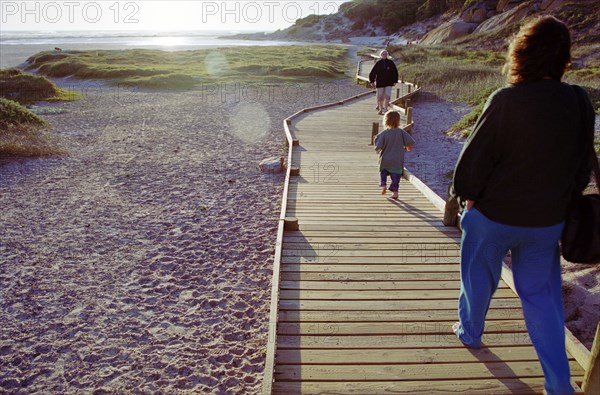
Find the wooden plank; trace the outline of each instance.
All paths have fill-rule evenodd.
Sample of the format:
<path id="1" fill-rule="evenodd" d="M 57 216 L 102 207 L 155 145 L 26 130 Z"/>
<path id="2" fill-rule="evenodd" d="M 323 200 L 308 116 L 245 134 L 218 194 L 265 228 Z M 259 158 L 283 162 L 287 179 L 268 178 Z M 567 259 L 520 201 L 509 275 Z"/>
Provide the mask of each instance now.
<path id="1" fill-rule="evenodd" d="M 374 225 L 365 225 L 363 220 L 362 224 L 347 225 L 330 222 L 324 224 L 314 223 L 305 223 L 303 220 L 300 232 L 307 232 L 375 232 L 379 233 L 396 232 L 405 232 L 409 230 L 412 232 L 427 232 L 432 231 L 447 232 L 445 231 L 451 232 L 457 228 L 452 228 L 445 226 L 441 223 L 434 225 L 430 224 L 408 223 L 401 221 L 396 221 L 397 226 L 393 227 L 389 227 L 381 226 L 381 223 Z"/>
<path id="2" fill-rule="evenodd" d="M 407 242 L 422 244 L 434 244 L 445 243 L 457 245 L 461 238 L 444 235 L 440 233 L 429 232 L 425 235 L 417 234 L 410 236 L 382 235 L 373 234 L 371 237 L 365 236 L 355 236 L 357 237 L 347 236 L 334 237 L 322 236 L 319 237 L 315 236 L 304 237 L 284 236 L 283 242 L 290 246 L 292 243 L 315 244 L 340 245 L 338 244 L 360 245 L 375 244 L 379 245 L 396 244 Z"/>
<path id="3" fill-rule="evenodd" d="M 443 309 L 457 309 L 457 297 L 453 298 L 436 300 L 400 300 L 382 301 L 364 300 L 352 301 L 342 300 L 338 301 L 326 300 L 299 300 L 289 299 L 280 301 L 279 306 L 280 310 L 326 310 L 361 311 L 365 310 L 380 311 L 396 311 L 417 310 L 421 311 Z M 491 308 L 516 308 L 520 307 L 520 301 L 517 296 L 510 298 L 493 298 L 491 302 Z"/>
<path id="4" fill-rule="evenodd" d="M 471 349 L 464 347 L 459 348 L 383 349 L 354 350 L 350 349 L 312 349 L 308 350 L 298 349 L 291 349 L 279 350 L 276 357 L 278 364 L 286 365 L 309 364 L 396 364 L 455 363 L 496 362 L 500 360 L 507 362 L 528 361 L 539 363 L 533 346 L 506 346 L 475 349 Z"/>
<path id="5" fill-rule="evenodd" d="M 289 209 L 305 213 L 317 212 L 348 213 L 360 207 L 361 211 L 366 210 L 372 212 L 385 212 L 399 214 L 417 214 L 433 216 L 439 216 L 441 213 L 434 208 L 425 206 L 424 201 L 415 200 L 409 201 L 397 201 L 388 198 L 391 196 L 382 196 L 379 189 L 378 192 L 381 200 L 372 204 L 357 204 L 352 208 L 347 205 L 340 202 L 326 201 L 319 201 L 308 202 L 298 201 L 302 204 L 293 203 L 289 205 Z M 401 206 L 409 204 L 413 205 L 417 203 L 423 207 L 417 208 L 413 207 L 411 208 Z M 316 200 L 318 196 L 310 196 Z"/>
<path id="6" fill-rule="evenodd" d="M 391 239 L 418 238 L 432 239 L 443 238 L 450 239 L 457 243 L 460 241 L 461 235 L 453 232 L 435 231 L 431 229 L 423 228 L 418 228 L 421 230 L 413 231 L 404 231 L 396 230 L 377 232 L 346 231 L 344 232 L 322 231 L 289 231 L 284 234 L 284 241 L 292 242 L 317 240 L 317 241 L 354 240 L 352 239 L 365 240 L 369 240 L 375 238 L 385 242 Z"/>
<path id="7" fill-rule="evenodd" d="M 453 272 L 373 272 L 318 272 L 281 272 L 281 279 L 289 281 L 335 281 L 346 282 L 363 281 L 367 282 L 392 281 L 422 281 L 445 280 L 456 280 L 461 278 L 458 269 Z"/>
<path id="8" fill-rule="evenodd" d="M 325 216 L 329 218 L 343 217 L 350 218 L 363 218 L 371 216 L 391 216 L 398 218 L 408 219 L 413 218 L 423 218 L 431 220 L 438 220 L 442 217 L 441 213 L 428 212 L 421 210 L 402 210 L 398 207 L 394 206 L 382 207 L 364 207 L 366 208 L 355 207 L 355 209 L 360 211 L 353 214 L 347 209 L 339 208 L 323 204 L 317 209 L 307 209 L 301 210 L 290 208 L 285 213 L 295 213 L 301 216 L 309 218 L 316 216 Z"/>
<path id="9" fill-rule="evenodd" d="M 402 242 L 388 243 L 380 243 L 376 240 L 369 240 L 366 242 L 360 242 L 357 240 L 353 243 L 349 242 L 341 243 L 334 240 L 330 242 L 310 242 L 306 241 L 298 242 L 284 242 L 283 248 L 287 251 L 303 251 L 308 249 L 321 250 L 335 250 L 340 252 L 344 252 L 344 256 L 354 256 L 351 251 L 368 251 L 372 250 L 379 251 L 411 251 L 415 250 L 420 251 L 438 251 L 438 250 L 458 252 L 460 247 L 455 240 L 433 239 L 435 240 L 404 238 Z"/>
<path id="10" fill-rule="evenodd" d="M 392 259 L 388 257 L 370 257 L 366 258 L 360 257 L 333 257 L 329 259 L 323 256 L 316 260 L 312 260 L 314 255 L 310 256 L 282 256 L 282 262 L 281 271 L 290 272 L 320 272 L 322 273 L 333 272 L 339 273 L 344 272 L 367 273 L 375 273 L 380 272 L 387 273 L 400 272 L 404 273 L 417 272 L 459 272 L 460 269 L 458 260 L 452 261 L 437 257 L 409 257 Z"/>
<path id="11" fill-rule="evenodd" d="M 359 366 L 351 365 L 277 365 L 275 372 L 275 380 L 282 380 L 293 381 L 302 379 L 304 381 L 371 381 L 375 376 L 378 381 L 393 380 L 443 380 L 452 379 L 457 380 L 468 379 L 502 379 L 526 377 L 543 377 L 543 372 L 539 363 L 525 362 L 511 362 L 497 361 L 499 362 L 473 363 L 461 364 L 459 370 L 455 363 L 443 364 L 363 365 Z M 570 362 L 571 368 L 574 375 L 582 375 L 582 368 L 576 363 Z"/>
<path id="12" fill-rule="evenodd" d="M 462 394 L 479 395 L 502 394 L 541 394 L 544 389 L 544 379 L 539 377 L 524 378 L 502 379 L 496 378 L 473 380 L 454 380 L 386 381 L 354 381 L 332 382 L 298 381 L 277 381 L 274 385 L 274 392 L 278 394 L 310 394 L 314 395 L 345 394 L 375 395 L 388 394 L 426 395 L 437 394 Z"/>
<path id="13" fill-rule="evenodd" d="M 342 201 L 355 197 L 362 198 L 370 197 L 374 199 L 374 203 L 385 203 L 389 204 L 395 202 L 388 200 L 389 195 L 382 195 L 377 180 L 359 180 L 354 177 L 352 182 L 345 181 L 343 184 L 344 192 L 342 195 L 338 190 L 327 189 L 334 185 L 339 185 L 340 181 L 336 176 L 335 171 L 323 172 L 316 175 L 312 174 L 306 175 L 303 178 L 295 177 L 291 180 L 290 187 L 290 192 L 305 193 L 302 197 L 309 197 L 317 199 L 326 199 L 331 200 L 337 196 Z M 429 202 L 422 195 L 418 196 L 418 192 L 407 188 L 406 182 L 400 181 L 399 199 L 398 204 L 402 203 L 404 198 L 408 204 L 412 201 L 422 201 Z M 373 171 L 374 175 L 377 176 L 377 172 Z M 349 168 L 349 172 L 355 170 Z M 430 201 L 428 205 L 432 206 Z"/>
<path id="14" fill-rule="evenodd" d="M 433 348 L 464 348 L 464 346 L 452 332 L 450 327 L 448 333 L 430 334 L 415 333 L 400 335 L 349 335 L 343 336 L 332 333 L 319 336 L 304 336 L 282 335 L 277 337 L 278 350 L 289 349 L 389 349 L 410 348 L 414 349 Z M 526 333 L 484 334 L 482 340 L 485 347 L 532 345 L 529 337 Z"/>
<path id="15" fill-rule="evenodd" d="M 600 322 L 597 326 L 590 354 L 589 362 L 587 365 L 583 365 L 586 371 L 582 387 L 586 393 L 592 393 L 596 394 L 600 393 Z"/>
<path id="16" fill-rule="evenodd" d="M 433 246 L 436 248 L 427 248 L 427 244 L 411 246 L 402 244 L 399 249 L 394 249 L 390 248 L 386 249 L 356 249 L 352 250 L 342 248 L 343 245 L 317 245 L 313 247 L 308 247 L 304 249 L 292 249 L 286 248 L 284 243 L 284 249 L 282 253 L 283 257 L 312 257 L 325 259 L 329 257 L 329 262 L 340 262 L 346 257 L 384 258 L 401 260 L 408 257 L 415 257 L 452 258 L 458 260 L 460 256 L 460 251 L 451 249 L 451 247 L 445 248 L 442 246 Z"/>
<path id="17" fill-rule="evenodd" d="M 431 220 L 439 220 L 443 215 L 431 209 L 427 210 L 409 209 L 403 210 L 399 205 L 403 204 L 388 197 L 390 201 L 388 204 L 379 206 L 373 205 L 366 207 L 355 207 L 353 213 L 346 209 L 336 207 L 325 203 L 320 203 L 321 207 L 314 209 L 297 209 L 291 208 L 286 211 L 289 213 L 294 212 L 311 217 L 318 215 L 325 215 L 332 218 L 345 216 L 348 218 L 362 218 L 378 215 L 371 220 L 376 220 L 381 216 L 390 216 L 404 218 L 423 218 Z M 423 204 L 416 201 L 415 204 Z"/>
<path id="18" fill-rule="evenodd" d="M 300 222 L 303 226 L 299 229 L 305 229 L 305 225 L 308 225 L 310 229 L 315 226 L 325 227 L 325 229 L 332 229 L 335 227 L 345 227 L 345 230 L 352 229 L 357 229 L 358 227 L 371 226 L 382 228 L 395 226 L 408 228 L 414 226 L 422 226 L 429 225 L 441 229 L 445 228 L 441 219 L 417 218 L 403 218 L 389 215 L 377 220 L 372 220 L 368 217 L 362 218 L 346 218 L 342 217 L 334 218 L 315 217 L 309 218 L 301 218 Z"/>
<path id="19" fill-rule="evenodd" d="M 280 294 L 280 300 L 288 299 L 291 300 L 295 299 L 304 300 L 333 300 L 337 301 L 356 300 L 433 300 L 458 298 L 459 289 L 428 289 L 394 290 L 359 290 L 355 289 L 341 290 L 315 290 L 281 289 Z M 515 297 L 514 292 L 508 288 L 502 288 L 495 292 L 494 296 L 500 298 L 508 298 Z"/>
<path id="20" fill-rule="evenodd" d="M 389 199 L 390 193 L 382 196 L 379 188 L 372 191 L 374 196 L 363 195 L 363 197 L 346 196 L 345 198 L 313 192 L 315 191 L 299 190 L 298 194 L 289 199 L 290 207 L 297 208 L 304 208 L 311 205 L 322 205 L 327 206 L 339 204 L 340 205 L 350 202 L 354 202 L 354 208 L 390 207 L 393 205 L 399 208 L 400 206 L 394 203 L 402 204 Z M 401 202 L 405 204 L 415 205 L 428 204 L 428 201 L 424 198 L 406 196 Z M 437 212 L 433 208 L 425 206 L 424 209 L 429 210 L 433 213 Z M 295 203 L 301 203 L 300 207 Z M 411 210 L 409 207 L 405 210 Z M 411 209 L 414 211 L 418 209 Z"/>
<path id="21" fill-rule="evenodd" d="M 341 281 L 337 280 L 331 281 L 280 281 L 281 290 L 327 290 L 370 291 L 405 290 L 436 290 L 445 289 L 460 290 L 460 280 L 430 281 L 389 281 L 385 280 L 376 282 L 372 281 Z"/>
<path id="22" fill-rule="evenodd" d="M 299 210 L 317 210 L 322 206 L 327 209 L 352 210 L 358 207 L 363 209 L 374 208 L 380 209 L 385 208 L 406 211 L 421 212 L 426 211 L 435 214 L 441 214 L 438 210 L 428 204 L 426 198 L 407 195 L 403 201 L 399 202 L 387 199 L 389 196 L 380 194 L 380 188 L 372 190 L 377 198 L 377 193 L 381 199 L 359 200 L 354 200 L 349 196 L 346 200 L 336 199 L 332 196 L 322 194 L 318 196 L 315 192 L 304 189 L 299 192 L 307 194 L 298 199 L 291 199 L 287 207 Z M 408 203 L 426 203 L 421 207 L 401 207 Z"/>
<path id="23" fill-rule="evenodd" d="M 393 220 L 397 222 L 402 220 L 407 221 L 415 221 L 422 220 L 436 222 L 440 223 L 442 220 L 442 215 L 429 215 L 425 213 L 412 213 L 404 211 L 392 210 L 365 210 L 355 214 L 348 214 L 343 211 L 336 211 L 324 209 L 321 211 L 305 212 L 293 210 L 286 210 L 286 216 L 292 216 L 301 217 L 303 221 L 310 221 L 327 219 L 349 221 L 360 221 L 363 219 L 369 219 L 382 217 L 382 219 Z"/>
<path id="24" fill-rule="evenodd" d="M 454 308 L 445 310 L 439 309 L 431 309 L 424 311 L 415 310 L 401 311 L 386 311 L 358 310 L 348 311 L 318 310 L 312 311 L 308 310 L 284 310 L 280 311 L 279 322 L 323 322 L 327 323 L 332 322 L 412 322 L 410 323 L 420 322 L 456 321 L 458 316 L 456 305 Z M 493 308 L 488 311 L 486 318 L 488 321 L 503 320 L 519 320 L 523 319 L 522 309 L 518 308 L 507 308 L 499 309 Z"/>
<path id="25" fill-rule="evenodd" d="M 422 334 L 441 334 L 452 333 L 451 328 L 456 319 L 448 321 L 418 322 L 381 322 L 375 323 L 371 322 L 359 323 L 338 322 L 298 323 L 279 323 L 277 334 L 283 336 L 330 336 L 334 335 L 338 336 L 353 335 L 399 335 Z M 493 334 L 524 333 L 528 332 L 523 320 L 499 320 L 495 321 L 486 321 L 485 332 L 489 337 Z"/>

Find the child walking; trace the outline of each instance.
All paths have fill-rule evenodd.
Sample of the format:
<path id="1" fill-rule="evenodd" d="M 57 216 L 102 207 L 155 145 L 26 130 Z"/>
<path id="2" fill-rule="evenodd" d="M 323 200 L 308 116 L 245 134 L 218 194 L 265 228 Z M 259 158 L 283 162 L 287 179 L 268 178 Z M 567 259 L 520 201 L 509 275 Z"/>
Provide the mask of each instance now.
<path id="1" fill-rule="evenodd" d="M 391 183 L 389 190 L 393 192 L 392 199 L 398 199 L 398 192 L 400 179 L 403 173 L 404 163 L 404 155 L 405 151 L 411 151 L 415 141 L 406 131 L 399 127 L 400 121 L 400 114 L 395 111 L 387 111 L 384 116 L 383 121 L 385 129 L 375 137 L 374 146 L 379 155 L 380 186 L 382 190 L 381 194 L 385 194 L 387 190 L 387 176 L 389 175 L 391 179 Z"/>

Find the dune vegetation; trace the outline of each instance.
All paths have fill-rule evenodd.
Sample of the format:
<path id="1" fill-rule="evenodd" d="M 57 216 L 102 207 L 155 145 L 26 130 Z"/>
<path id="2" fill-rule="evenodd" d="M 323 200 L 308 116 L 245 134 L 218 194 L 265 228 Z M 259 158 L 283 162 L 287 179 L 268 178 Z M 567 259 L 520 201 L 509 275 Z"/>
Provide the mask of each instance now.
<path id="1" fill-rule="evenodd" d="M 47 129 L 47 123 L 41 118 L 24 106 L 30 104 L 42 101 L 65 101 L 76 100 L 81 97 L 78 93 L 60 88 L 44 77 L 25 73 L 17 69 L 0 69 L 0 156 L 43 156 L 63 153 L 58 144 Z"/>
<path id="2" fill-rule="evenodd" d="M 171 52 L 143 49 L 94 51 L 49 51 L 36 54 L 28 58 L 26 70 L 37 74 L 29 74 L 17 69 L 0 70 L 0 113 L 2 121 L 0 125 L 0 155 L 38 156 L 60 153 L 58 146 L 50 136 L 45 122 L 24 106 L 41 101 L 76 100 L 81 95 L 60 88 L 46 78 L 74 77 L 81 79 L 102 80 L 107 83 L 146 89 L 186 90 L 195 88 L 205 83 L 219 83 L 231 81 L 252 83 L 265 82 L 308 82 L 316 80 L 342 78 L 350 66 L 346 56 L 347 48 L 333 45 L 314 45 L 308 46 L 292 45 L 281 47 L 243 47 Z"/>
<path id="3" fill-rule="evenodd" d="M 0 157 L 13 156 L 44 156 L 64 153 L 55 138 L 51 136 L 47 128 L 48 124 L 42 119 L 17 102 L 16 101 L 0 98 Z"/>
<path id="4" fill-rule="evenodd" d="M 342 78 L 349 67 L 346 55 L 346 48 L 332 45 L 314 45 L 308 46 L 294 45 L 282 47 L 267 47 L 255 46 L 171 52 L 147 49 L 88 51 L 43 52 L 30 57 L 27 62 L 27 69 L 49 77 L 74 77 L 82 79 L 97 79 L 112 83 L 147 89 L 191 89 L 205 83 L 234 81 L 261 82 L 298 82 L 322 79 Z"/>
<path id="5" fill-rule="evenodd" d="M 81 97 L 75 92 L 63 89 L 59 87 L 45 77 L 26 73 L 18 69 L 0 69 L 0 97 L 18 102 L 22 104 L 29 104 L 41 101 L 65 101 L 76 100 Z"/>

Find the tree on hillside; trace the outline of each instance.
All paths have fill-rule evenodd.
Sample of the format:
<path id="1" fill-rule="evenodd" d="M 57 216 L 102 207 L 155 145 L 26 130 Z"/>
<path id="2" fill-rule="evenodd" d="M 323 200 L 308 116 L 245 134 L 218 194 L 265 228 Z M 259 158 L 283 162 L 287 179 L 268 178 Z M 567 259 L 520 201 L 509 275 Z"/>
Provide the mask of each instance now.
<path id="1" fill-rule="evenodd" d="M 426 0 L 419 8 L 417 16 L 418 19 L 428 18 L 435 15 L 441 14 L 451 9 L 459 9 L 465 5 L 465 4 L 471 2 L 468 0 Z"/>
<path id="2" fill-rule="evenodd" d="M 400 28 L 426 18 L 443 13 L 451 9 L 460 9 L 468 3 L 470 3 L 474 0 L 353 0 L 353 1 L 341 4 L 339 10 L 355 23 L 353 27 L 356 30 L 362 29 L 370 23 L 381 26 L 389 33 L 395 32 Z"/>
<path id="3" fill-rule="evenodd" d="M 354 0 L 354 1 L 340 5 L 339 10 L 354 22 L 354 28 L 360 29 L 370 23 L 382 26 L 388 33 L 392 33 L 401 27 L 416 22 L 417 10 L 428 0 Z"/>

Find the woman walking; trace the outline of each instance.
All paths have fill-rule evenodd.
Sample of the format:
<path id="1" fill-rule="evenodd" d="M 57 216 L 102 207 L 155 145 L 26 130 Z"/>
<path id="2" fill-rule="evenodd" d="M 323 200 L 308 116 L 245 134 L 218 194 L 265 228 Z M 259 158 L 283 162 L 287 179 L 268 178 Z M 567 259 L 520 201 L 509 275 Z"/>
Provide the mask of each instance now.
<path id="1" fill-rule="evenodd" d="M 574 192 L 583 190 L 588 183 L 591 167 L 586 159 L 591 137 L 584 132 L 588 122 L 594 123 L 593 117 L 586 118 L 574 87 L 560 81 L 570 62 L 570 35 L 567 27 L 554 17 L 544 16 L 523 26 L 510 45 L 505 68 L 509 85 L 492 93 L 471 135 L 467 141 L 456 166 L 453 185 L 454 192 L 467 206 L 461 220 L 463 232 L 461 244 L 461 286 L 458 311 L 459 321 L 452 329 L 467 347 L 480 347 L 487 310 L 500 278 L 503 258 L 510 249 L 515 285 L 520 298 L 529 335 L 539 358 L 545 377 L 545 389 L 550 394 L 573 394 L 565 345 L 564 317 L 562 296 L 559 242 L 569 201 Z M 583 104 L 591 108 L 590 100 L 584 94 Z"/>

